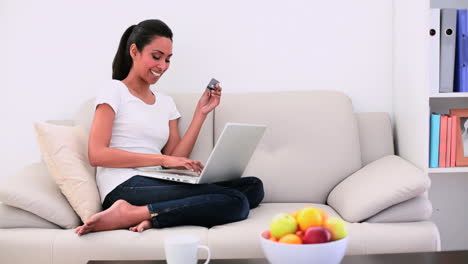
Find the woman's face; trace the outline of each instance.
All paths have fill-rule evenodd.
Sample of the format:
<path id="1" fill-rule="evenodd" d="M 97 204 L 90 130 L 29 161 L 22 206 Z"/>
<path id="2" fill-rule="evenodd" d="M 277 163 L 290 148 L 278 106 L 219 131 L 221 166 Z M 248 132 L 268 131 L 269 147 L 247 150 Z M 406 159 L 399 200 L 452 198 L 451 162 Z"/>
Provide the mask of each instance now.
<path id="1" fill-rule="evenodd" d="M 153 84 L 157 82 L 164 72 L 168 69 L 170 65 L 170 61 L 172 54 L 172 42 L 169 38 L 157 36 L 149 44 L 145 46 L 141 52 L 138 51 L 135 44 L 132 44 L 130 48 L 130 53 L 132 57 L 133 61 L 132 69 L 136 75 L 149 84 Z"/>

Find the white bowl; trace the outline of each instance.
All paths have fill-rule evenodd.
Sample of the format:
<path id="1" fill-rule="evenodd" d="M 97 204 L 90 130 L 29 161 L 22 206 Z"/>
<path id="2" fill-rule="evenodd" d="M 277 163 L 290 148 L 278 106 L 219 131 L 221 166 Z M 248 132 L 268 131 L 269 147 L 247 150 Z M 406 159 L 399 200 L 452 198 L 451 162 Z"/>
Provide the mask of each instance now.
<path id="1" fill-rule="evenodd" d="M 282 264 L 286 263 L 303 264 L 317 263 L 324 264 L 339 264 L 344 256 L 347 247 L 348 237 L 338 240 L 325 243 L 313 244 L 288 244 L 271 241 L 260 235 L 261 244 L 265 256 L 270 263 L 275 264 Z"/>

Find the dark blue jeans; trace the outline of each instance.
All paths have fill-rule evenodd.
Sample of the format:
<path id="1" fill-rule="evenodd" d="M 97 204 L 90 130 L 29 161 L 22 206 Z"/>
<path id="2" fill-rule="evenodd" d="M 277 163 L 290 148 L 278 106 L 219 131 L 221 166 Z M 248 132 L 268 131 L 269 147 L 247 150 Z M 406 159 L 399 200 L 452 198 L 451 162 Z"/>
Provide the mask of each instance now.
<path id="1" fill-rule="evenodd" d="M 158 228 L 185 225 L 194 225 L 208 227 L 243 220 L 247 218 L 250 209 L 257 207 L 263 199 L 264 195 L 263 184 L 261 180 L 255 177 L 245 177 L 231 181 L 221 182 L 214 184 L 203 184 L 195 185 L 156 179 L 142 176 L 134 176 L 117 187 L 105 197 L 102 208 L 107 209 L 116 201 L 120 199 L 124 200 L 133 205 L 140 206 L 146 205 L 151 215 L 153 227 Z"/>

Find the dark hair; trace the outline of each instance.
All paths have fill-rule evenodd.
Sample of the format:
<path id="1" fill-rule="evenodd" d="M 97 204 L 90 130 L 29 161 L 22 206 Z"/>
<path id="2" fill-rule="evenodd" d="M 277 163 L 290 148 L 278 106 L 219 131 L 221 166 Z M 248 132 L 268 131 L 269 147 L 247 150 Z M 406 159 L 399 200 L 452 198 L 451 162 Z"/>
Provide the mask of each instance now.
<path id="1" fill-rule="evenodd" d="M 168 38 L 172 41 L 173 34 L 170 28 L 163 22 L 157 19 L 151 19 L 140 22 L 139 24 L 130 26 L 124 33 L 121 38 L 119 46 L 112 65 L 112 79 L 118 80 L 122 80 L 126 78 L 132 66 L 133 62 L 129 52 L 129 48 L 134 42 L 139 52 L 141 52 L 145 46 L 151 42 L 156 37 L 164 37 Z"/>

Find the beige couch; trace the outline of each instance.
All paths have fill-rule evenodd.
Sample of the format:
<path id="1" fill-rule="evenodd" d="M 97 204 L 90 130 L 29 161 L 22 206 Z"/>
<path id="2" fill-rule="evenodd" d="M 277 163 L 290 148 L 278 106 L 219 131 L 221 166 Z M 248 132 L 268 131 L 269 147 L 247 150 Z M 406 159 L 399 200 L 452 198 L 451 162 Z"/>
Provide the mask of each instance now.
<path id="1" fill-rule="evenodd" d="M 394 154 L 391 122 L 388 113 L 354 113 L 350 98 L 340 92 L 328 91 L 300 91 L 241 94 L 224 94 L 221 104 L 207 120 L 191 157 L 205 162 L 225 123 L 234 122 L 266 124 L 268 128 L 244 175 L 255 175 L 263 180 L 266 194 L 263 203 L 251 212 L 247 220 L 210 228 L 191 226 L 148 230 L 140 234 L 124 230 L 93 233 L 80 237 L 76 236 L 72 230 L 59 228 L 77 226 L 78 219 L 48 174 L 44 163 L 33 164 L 21 170 L 14 176 L 1 177 L 0 197 L 5 204 L 0 204 L 0 263 L 83 263 L 93 260 L 164 259 L 162 241 L 165 236 L 177 233 L 189 233 L 200 237 L 202 242 L 211 248 L 213 258 L 255 258 L 263 256 L 259 241 L 259 234 L 268 228 L 271 217 L 280 212 L 288 213 L 306 206 L 314 206 L 324 209 L 329 215 L 343 218 L 348 223 L 349 239 L 347 254 L 361 254 L 422 251 L 440 251 L 440 241 L 438 229 L 430 219 L 432 208 L 426 194 L 431 183 L 423 172 Z M 185 131 L 191 119 L 199 94 L 172 94 L 182 115 L 180 126 L 181 131 Z M 93 112 L 92 101 L 88 101 L 81 108 L 74 122 L 89 128 Z M 12 189 L 22 189 L 16 186 L 23 186 L 25 193 L 12 195 Z M 43 216 L 44 210 L 49 210 L 47 217 Z M 1 195 L 10 190 L 10 196 Z"/>

